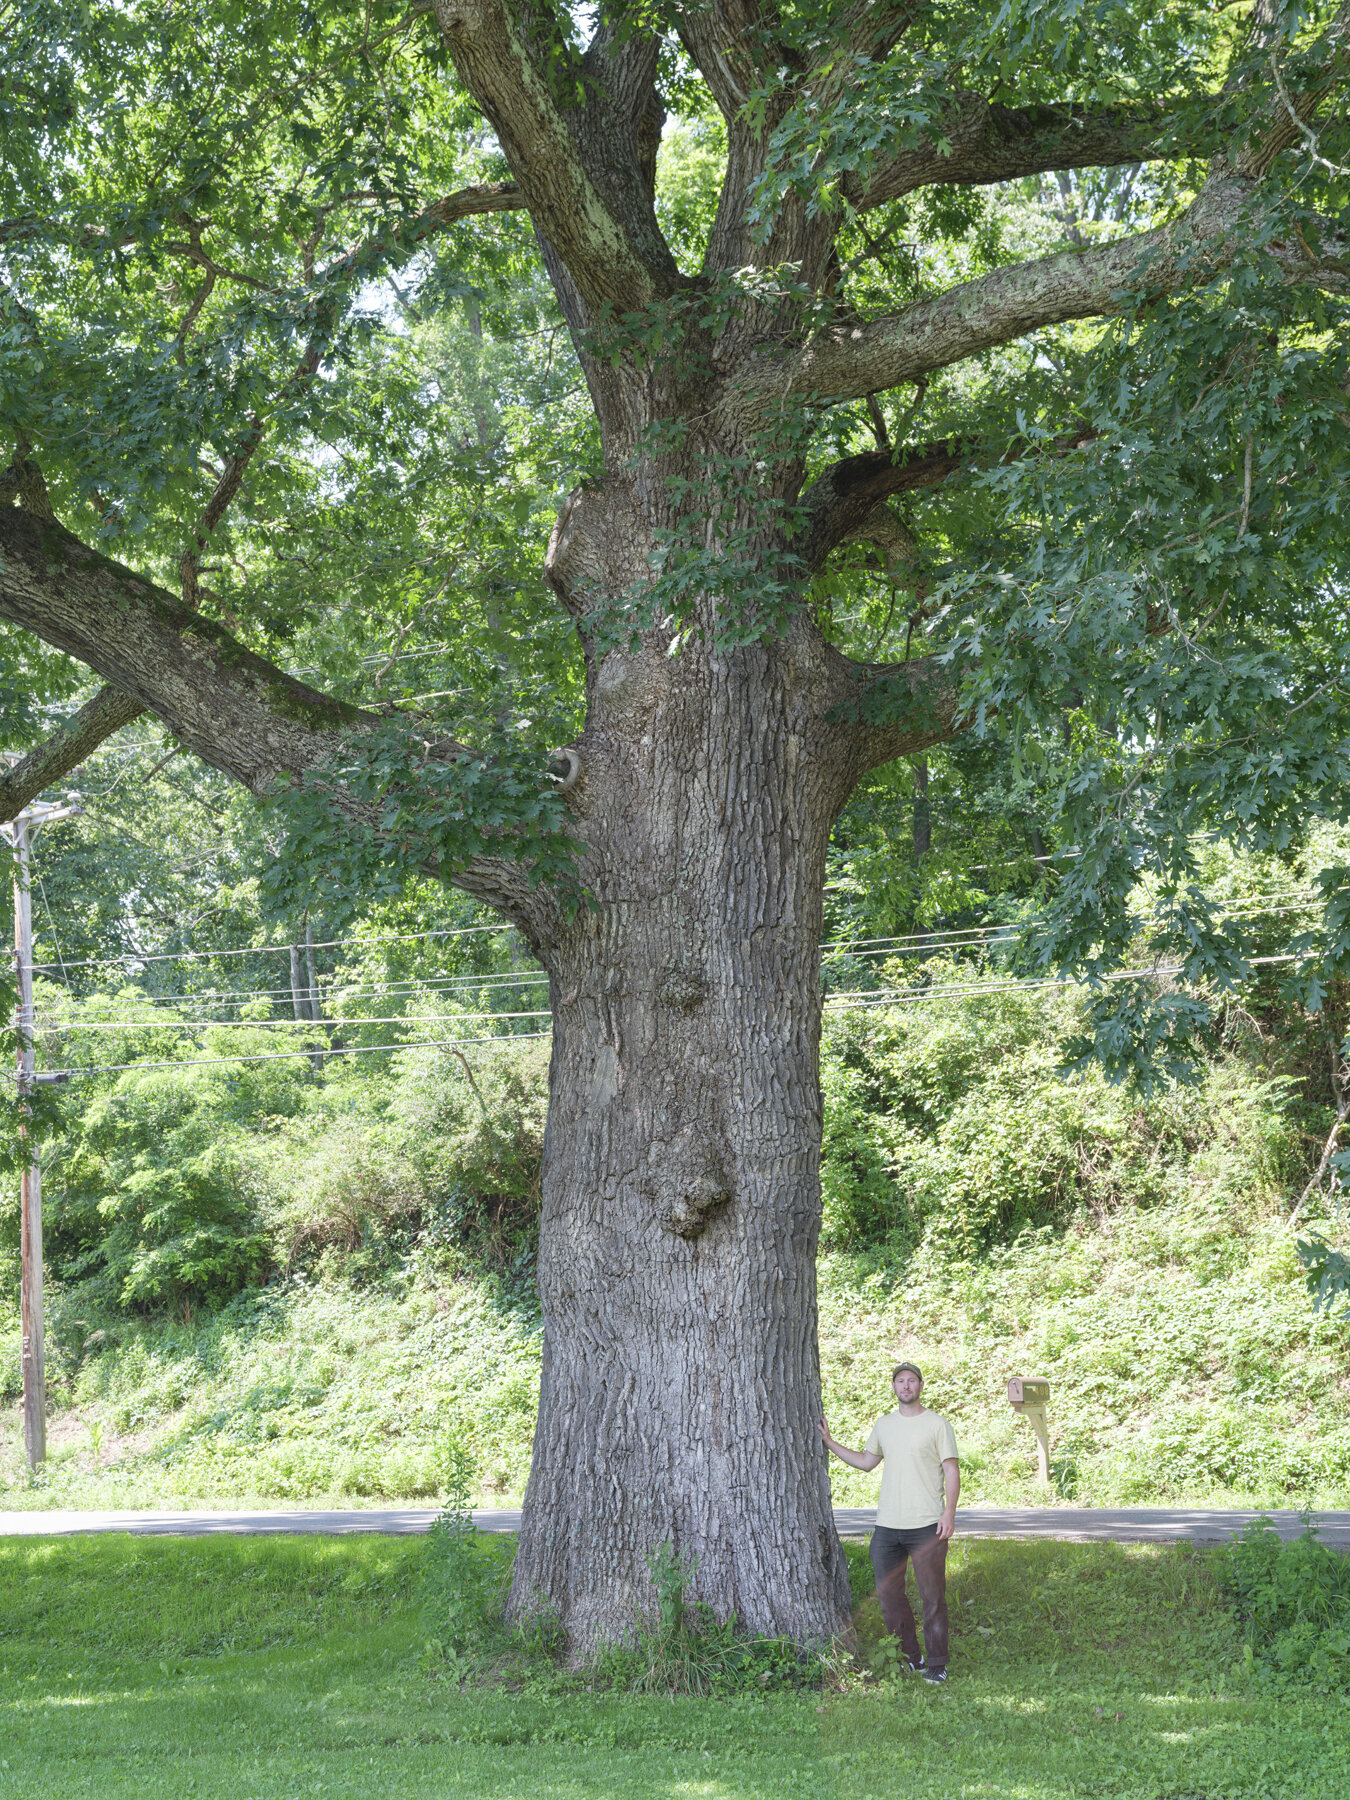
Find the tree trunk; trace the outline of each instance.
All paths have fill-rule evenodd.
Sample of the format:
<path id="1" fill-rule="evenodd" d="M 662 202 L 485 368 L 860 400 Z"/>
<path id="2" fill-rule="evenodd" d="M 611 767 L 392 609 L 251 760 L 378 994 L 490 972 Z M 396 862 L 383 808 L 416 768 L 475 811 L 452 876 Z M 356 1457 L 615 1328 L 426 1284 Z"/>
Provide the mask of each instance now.
<path id="1" fill-rule="evenodd" d="M 552 1605 L 578 1658 L 623 1635 L 655 1599 L 646 1558 L 664 1542 L 697 1563 L 689 1594 L 756 1631 L 821 1642 L 847 1624 L 850 1597 L 820 1439 L 815 1274 L 819 1219 L 819 956 L 825 847 L 849 780 L 846 737 L 806 709 L 801 669 L 781 643 L 714 658 L 696 644 L 682 657 L 610 654 L 594 678 L 576 807 L 596 904 L 548 946 L 554 1029 L 538 1281 L 546 1334 L 540 1412 L 511 1602 L 516 1617 Z"/>
<path id="2" fill-rule="evenodd" d="M 293 1013 L 294 1018 L 298 1023 L 308 1017 L 308 1007 L 303 995 L 301 976 L 301 956 L 299 943 L 292 942 L 289 948 L 290 976 Z"/>
<path id="3" fill-rule="evenodd" d="M 916 861 L 920 861 L 931 852 L 931 813 L 928 795 L 929 785 L 929 771 L 927 757 L 922 755 L 913 759 L 915 786 L 912 823 L 913 847 Z"/>

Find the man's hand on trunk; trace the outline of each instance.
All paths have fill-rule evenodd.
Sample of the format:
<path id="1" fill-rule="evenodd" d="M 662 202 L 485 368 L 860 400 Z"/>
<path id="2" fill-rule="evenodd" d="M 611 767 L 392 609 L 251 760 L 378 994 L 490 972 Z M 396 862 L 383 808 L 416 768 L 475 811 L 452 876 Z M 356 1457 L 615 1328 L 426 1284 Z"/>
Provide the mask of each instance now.
<path id="1" fill-rule="evenodd" d="M 827 1449 L 851 1466 L 865 1472 L 875 1468 L 881 1460 L 880 1456 L 874 1453 L 853 1451 L 838 1443 L 831 1434 L 825 1417 L 822 1413 L 818 1420 L 818 1429 Z"/>

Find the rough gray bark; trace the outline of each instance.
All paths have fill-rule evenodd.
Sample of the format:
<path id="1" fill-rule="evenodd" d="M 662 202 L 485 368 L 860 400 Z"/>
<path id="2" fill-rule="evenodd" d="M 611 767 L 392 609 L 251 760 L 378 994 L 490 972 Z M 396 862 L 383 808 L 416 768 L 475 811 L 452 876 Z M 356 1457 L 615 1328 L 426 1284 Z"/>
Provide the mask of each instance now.
<path id="1" fill-rule="evenodd" d="M 167 591 L 85 545 L 55 521 L 0 504 L 0 617 L 33 632 L 102 675 L 113 685 L 14 770 L 11 779 L 41 768 L 48 785 L 73 766 L 66 756 L 75 729 L 85 756 L 125 720 L 128 706 L 153 713 L 188 749 L 262 798 L 283 782 L 325 769 L 354 735 L 382 722 L 380 716 L 312 689 L 244 647 L 225 628 L 185 607 Z M 508 858 L 483 857 L 456 871 L 459 886 L 503 910 L 528 932 L 555 913 L 548 896 L 531 887 L 525 870 Z M 370 808 L 335 791 L 334 799 L 358 828 L 371 826 Z M 433 752 L 446 759 L 469 753 L 465 747 L 439 735 Z"/>
<path id="2" fill-rule="evenodd" d="M 309 768 L 328 757 L 343 733 L 376 722 L 376 717 L 307 687 L 244 648 L 224 628 L 182 606 L 175 598 L 131 570 L 89 548 L 56 523 L 16 507 L 0 508 L 0 616 L 31 630 L 94 669 L 141 710 L 152 710 L 189 749 L 261 796 L 282 776 Z"/>
<path id="3" fill-rule="evenodd" d="M 551 979 L 553 1040 L 539 1269 L 546 1338 L 540 1415 L 511 1605 L 521 1615 L 547 1601 L 562 1614 L 575 1655 L 619 1634 L 653 1599 L 645 1558 L 663 1541 L 698 1559 L 692 1593 L 757 1630 L 824 1640 L 845 1624 L 849 1586 L 831 1518 L 827 1472 L 813 1424 L 819 1411 L 814 1266 L 819 1226 L 819 955 L 826 851 L 833 822 L 862 771 L 901 744 L 915 750 L 951 731 L 951 696 L 927 666 L 913 672 L 938 714 L 896 736 L 839 719 L 858 677 L 803 620 L 786 638 L 717 657 L 703 640 L 672 660 L 659 642 L 606 656 L 593 666 L 574 809 L 596 905 L 540 944 Z M 569 605 L 582 575 L 615 591 L 642 557 L 631 512 L 595 494 L 574 504 L 555 537 L 549 573 Z"/>
<path id="4" fill-rule="evenodd" d="M 1031 174 L 1088 167 L 1119 167 L 1150 159 L 1156 155 L 1159 112 L 1146 106 L 1099 108 L 1071 105 L 1045 105 L 1019 109 L 993 104 L 982 96 L 971 93 L 957 95 L 941 127 L 948 148 L 940 150 L 934 145 L 908 151 L 883 162 L 866 180 L 845 179 L 843 192 L 861 210 L 867 210 L 928 185 L 987 185 Z"/>
<path id="5" fill-rule="evenodd" d="M 511 1604 L 526 1613 L 545 1595 L 565 1618 L 574 1655 L 618 1634 L 652 1601 L 646 1556 L 665 1540 L 699 1559 L 693 1593 L 757 1629 L 829 1638 L 847 1613 L 847 1579 L 831 1519 L 827 1474 L 811 1428 L 819 1406 L 813 1265 L 819 1224 L 818 953 L 825 844 L 844 784 L 838 757 L 820 755 L 820 721 L 792 715 L 787 661 L 762 652 L 669 684 L 664 694 L 625 658 L 607 660 L 577 803 L 581 834 L 595 845 L 599 903 L 548 946 L 554 1028 L 539 1267 L 545 1346 L 541 1409 Z M 638 697 L 646 728 L 635 741 L 625 726 Z"/>

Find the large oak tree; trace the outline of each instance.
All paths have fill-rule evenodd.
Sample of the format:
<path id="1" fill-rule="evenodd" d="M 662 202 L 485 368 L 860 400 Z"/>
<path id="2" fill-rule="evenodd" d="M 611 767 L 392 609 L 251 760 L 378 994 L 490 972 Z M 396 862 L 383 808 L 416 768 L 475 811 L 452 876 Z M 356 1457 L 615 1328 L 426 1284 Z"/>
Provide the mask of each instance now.
<path id="1" fill-rule="evenodd" d="M 0 782 L 6 817 L 142 712 L 279 812 L 291 835 L 282 881 L 386 882 L 429 868 L 514 921 L 550 975 L 553 1045 L 539 1272 L 546 1341 L 540 1415 L 511 1607 L 556 1607 L 577 1655 L 621 1630 L 650 1598 L 647 1556 L 666 1540 L 695 1560 L 694 1593 L 755 1629 L 819 1640 L 841 1629 L 850 1601 L 815 1421 L 821 893 L 832 826 L 862 777 L 967 732 L 1007 732 L 1021 761 L 1060 757 L 1054 829 L 1073 849 L 1034 955 L 1098 984 L 1086 1048 L 1126 1075 L 1180 1060 L 1212 992 L 1243 974 L 1241 935 L 1205 907 L 1191 848 L 1201 827 L 1277 845 L 1345 805 L 1346 246 L 1342 226 L 1346 14 L 1332 8 L 1010 0 L 999 10 L 931 0 L 602 5 L 586 20 L 544 0 L 54 6 L 6 0 L 0 248 L 0 416 L 16 446 L 0 491 L 0 608 L 16 670 L 92 670 L 104 685 Z M 351 558 L 392 513 L 434 538 L 446 495 L 413 479 L 438 403 L 421 374 L 398 373 L 413 321 L 464 303 L 480 337 L 486 228 L 516 221 L 512 282 L 545 271 L 585 383 L 599 455 L 556 513 L 542 584 L 470 572 L 480 531 L 511 560 L 490 453 L 501 396 L 474 399 L 477 439 L 454 477 L 473 524 L 434 588 L 417 576 L 433 556 Z M 489 673 L 458 711 L 388 707 L 346 654 L 360 609 L 387 624 L 386 588 L 400 591 L 407 629 L 483 644 Z M 666 121 L 693 121 L 720 172 L 714 212 L 692 256 L 656 195 Z M 582 715 L 561 751 L 543 733 L 560 652 L 534 649 L 530 612 L 567 621 L 585 669 Z M 1297 972 L 1311 1001 L 1344 954 L 1344 872 L 1328 872 L 1329 924 Z M 1141 946 L 1130 894 L 1151 882 L 1146 950 L 1167 978 L 1117 981 Z M 421 423 L 394 450 L 390 385 Z M 347 534 L 310 531 L 347 485 Z M 1017 203 L 1042 234 L 1001 230 L 999 205 Z M 319 659 L 319 687 L 293 672 L 298 641 Z"/>

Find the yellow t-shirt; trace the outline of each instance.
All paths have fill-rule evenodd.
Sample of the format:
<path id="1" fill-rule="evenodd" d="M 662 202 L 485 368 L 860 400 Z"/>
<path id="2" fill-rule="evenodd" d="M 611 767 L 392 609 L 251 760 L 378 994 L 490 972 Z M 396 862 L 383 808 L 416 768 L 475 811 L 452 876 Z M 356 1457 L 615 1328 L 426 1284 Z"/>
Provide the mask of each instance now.
<path id="1" fill-rule="evenodd" d="M 947 1419 L 926 1409 L 910 1417 L 896 1411 L 878 1417 L 865 1446 L 865 1452 L 879 1454 L 883 1459 L 876 1524 L 893 1529 L 913 1529 L 935 1523 L 942 1515 L 944 1486 L 943 1461 L 959 1456 L 953 1428 Z"/>

